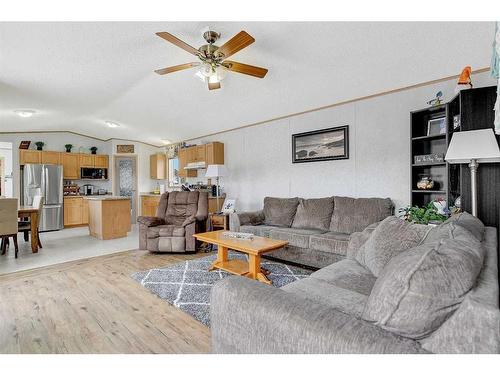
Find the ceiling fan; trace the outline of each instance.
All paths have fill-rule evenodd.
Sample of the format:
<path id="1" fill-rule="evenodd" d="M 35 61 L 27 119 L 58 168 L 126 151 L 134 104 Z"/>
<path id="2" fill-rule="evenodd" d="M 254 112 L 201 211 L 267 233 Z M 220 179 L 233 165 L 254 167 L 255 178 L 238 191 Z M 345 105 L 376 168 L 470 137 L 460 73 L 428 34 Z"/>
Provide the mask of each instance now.
<path id="1" fill-rule="evenodd" d="M 187 63 L 156 70 L 156 73 L 162 75 L 195 67 L 199 67 L 198 71 L 196 75 L 208 84 L 208 90 L 219 89 L 221 86 L 220 81 L 225 77 L 226 71 L 230 71 L 257 77 L 262 78 L 267 74 L 268 70 L 263 68 L 232 61 L 226 59 L 256 41 L 253 37 L 244 31 L 240 32 L 220 47 L 214 44 L 220 38 L 220 34 L 214 31 L 209 30 L 202 35 L 207 43 L 196 49 L 171 34 L 167 32 L 159 32 L 155 34 L 160 37 L 196 56 L 201 61 Z"/>

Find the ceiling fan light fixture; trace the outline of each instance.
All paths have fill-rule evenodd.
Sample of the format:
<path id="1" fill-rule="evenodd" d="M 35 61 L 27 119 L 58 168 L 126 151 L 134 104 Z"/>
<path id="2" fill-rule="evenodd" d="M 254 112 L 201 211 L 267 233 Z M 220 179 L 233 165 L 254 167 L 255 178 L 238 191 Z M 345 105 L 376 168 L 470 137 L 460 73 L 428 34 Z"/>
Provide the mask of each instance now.
<path id="1" fill-rule="evenodd" d="M 207 63 L 202 63 L 200 66 L 199 70 L 200 74 L 207 78 L 215 74 L 214 69 L 213 69 L 211 64 Z"/>
<path id="2" fill-rule="evenodd" d="M 114 122 L 110 121 L 105 121 L 105 123 L 108 127 L 112 128 L 116 128 L 120 126 L 120 125 Z"/>
<path id="3" fill-rule="evenodd" d="M 14 113 L 20 117 L 24 118 L 28 118 L 33 116 L 36 112 L 37 111 L 24 109 L 20 109 L 18 110 L 14 110 Z"/>

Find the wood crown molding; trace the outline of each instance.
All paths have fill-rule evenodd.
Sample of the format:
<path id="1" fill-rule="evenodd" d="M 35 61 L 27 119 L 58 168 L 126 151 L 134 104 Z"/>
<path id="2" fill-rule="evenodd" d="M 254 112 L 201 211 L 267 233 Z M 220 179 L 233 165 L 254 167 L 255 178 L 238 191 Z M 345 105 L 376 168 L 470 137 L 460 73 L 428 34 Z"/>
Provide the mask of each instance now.
<path id="1" fill-rule="evenodd" d="M 328 105 L 294 113 L 273 118 L 253 123 L 248 124 L 230 129 L 212 133 L 202 136 L 186 139 L 183 142 L 195 141 L 200 139 L 233 131 L 261 125 L 272 122 L 285 119 L 326 109 L 344 105 L 373 98 L 392 94 L 438 83 L 458 78 L 461 75 L 453 75 L 412 85 L 385 91 L 369 95 L 343 101 Z M 491 67 L 485 67 L 472 71 L 472 74 L 477 74 L 489 71 Z"/>

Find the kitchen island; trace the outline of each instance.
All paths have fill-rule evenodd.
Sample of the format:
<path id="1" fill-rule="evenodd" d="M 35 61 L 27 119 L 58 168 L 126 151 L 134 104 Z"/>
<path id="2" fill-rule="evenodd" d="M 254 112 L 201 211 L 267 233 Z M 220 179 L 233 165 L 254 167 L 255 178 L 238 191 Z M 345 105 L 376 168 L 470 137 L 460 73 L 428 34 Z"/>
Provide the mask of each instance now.
<path id="1" fill-rule="evenodd" d="M 113 196 L 92 196 L 87 198 L 89 207 L 89 229 L 90 235 L 99 239 L 104 240 L 126 237 L 131 228 L 131 201 L 129 197 Z"/>

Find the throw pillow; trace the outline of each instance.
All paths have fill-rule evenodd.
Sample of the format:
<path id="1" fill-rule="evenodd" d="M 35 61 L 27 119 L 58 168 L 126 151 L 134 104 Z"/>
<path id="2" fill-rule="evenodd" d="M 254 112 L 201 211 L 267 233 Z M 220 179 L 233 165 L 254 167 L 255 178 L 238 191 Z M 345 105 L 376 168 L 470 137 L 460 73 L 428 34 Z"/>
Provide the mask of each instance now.
<path id="1" fill-rule="evenodd" d="M 421 242 L 431 227 L 424 225 L 410 223 L 394 216 L 390 216 L 382 221 L 375 229 L 366 242 L 360 248 L 356 256 L 356 260 L 370 270 L 374 275 L 378 277 L 381 271 L 392 258 L 400 253 L 416 246 Z"/>
<path id="2" fill-rule="evenodd" d="M 316 229 L 328 230 L 332 215 L 334 206 L 333 196 L 328 198 L 310 199 L 300 199 L 292 225 L 293 228 Z"/>
<path id="3" fill-rule="evenodd" d="M 483 263 L 484 251 L 478 240 L 474 243 L 452 239 L 445 239 L 439 242 L 426 243 L 402 253 L 392 259 L 382 271 L 373 288 L 369 297 L 363 313 L 362 318 L 398 335 L 414 339 L 420 339 L 426 337 L 439 327 L 457 308 L 474 285 Z"/>
<path id="4" fill-rule="evenodd" d="M 264 200 L 264 207 L 263 209 L 265 220 L 264 224 L 273 226 L 290 227 L 294 218 L 297 208 L 299 202 L 299 198 L 280 198 L 266 197 Z"/>
<path id="5" fill-rule="evenodd" d="M 448 223 L 452 222 L 466 229 L 470 232 L 475 236 L 478 241 L 483 241 L 484 237 L 485 227 L 481 220 L 466 212 L 465 212 L 452 216 L 444 223 Z"/>

